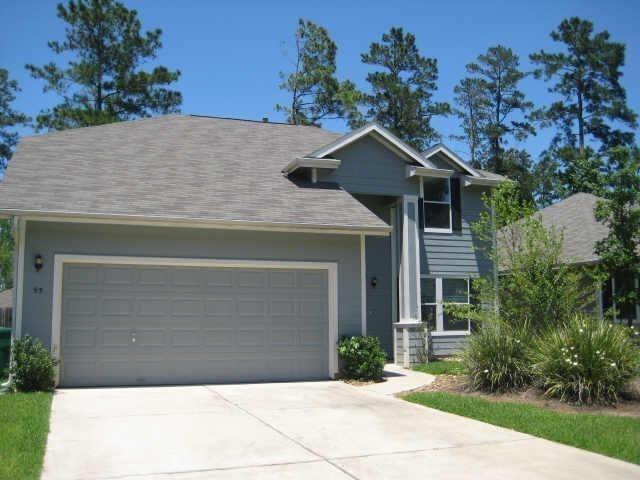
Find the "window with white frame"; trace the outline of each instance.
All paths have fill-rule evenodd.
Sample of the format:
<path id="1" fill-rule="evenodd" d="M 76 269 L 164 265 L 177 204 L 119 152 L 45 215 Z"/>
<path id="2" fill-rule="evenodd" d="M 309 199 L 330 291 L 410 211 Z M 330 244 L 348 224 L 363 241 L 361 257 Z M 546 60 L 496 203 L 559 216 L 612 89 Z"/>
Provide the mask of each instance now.
<path id="1" fill-rule="evenodd" d="M 447 304 L 470 304 L 470 281 L 468 277 L 421 277 L 421 318 L 431 331 L 456 332 L 470 332 L 470 323 L 469 319 L 458 319 L 447 313 L 444 307 Z"/>
<path id="2" fill-rule="evenodd" d="M 640 279 L 636 278 L 610 278 L 603 285 L 601 291 L 601 306 L 602 310 L 601 314 L 612 313 L 612 318 L 615 323 L 640 323 L 640 301 L 634 305 L 623 305 L 616 301 L 617 297 L 635 289 L 640 293 Z"/>
<path id="3" fill-rule="evenodd" d="M 452 213 L 451 212 L 451 187 L 449 178 L 430 178 L 428 177 L 423 179 L 424 195 L 423 203 L 424 207 L 424 225 L 425 231 L 440 232 L 451 232 Z"/>

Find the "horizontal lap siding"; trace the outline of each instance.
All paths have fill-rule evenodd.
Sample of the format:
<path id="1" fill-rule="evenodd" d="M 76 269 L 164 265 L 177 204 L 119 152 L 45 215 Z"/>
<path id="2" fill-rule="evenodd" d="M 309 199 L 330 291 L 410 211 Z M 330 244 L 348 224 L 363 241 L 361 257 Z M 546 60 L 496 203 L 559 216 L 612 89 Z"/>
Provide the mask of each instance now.
<path id="1" fill-rule="evenodd" d="M 483 208 L 481 197 L 482 189 L 468 187 L 462 189 L 462 231 L 449 234 L 437 233 L 423 233 L 423 243 L 424 247 L 423 256 L 425 260 L 422 266 L 422 274 L 449 276 L 456 275 L 472 276 L 487 275 L 491 269 L 491 264 L 484 253 L 480 248 L 480 243 L 472 232 L 471 224 L 477 220 Z"/>
<path id="2" fill-rule="evenodd" d="M 458 354 L 465 343 L 468 337 L 459 335 L 457 336 L 432 336 L 431 341 L 432 354 L 439 357 L 448 356 L 452 356 Z"/>
<path id="3" fill-rule="evenodd" d="M 351 193 L 361 194 L 390 196 L 419 195 L 419 182 L 415 179 L 407 179 L 406 174 L 407 163 L 401 158 L 375 139 L 366 137 L 336 152 L 335 156 L 342 162 L 340 167 L 334 171 L 319 171 L 319 180 L 322 181 L 338 183 L 342 188 Z"/>

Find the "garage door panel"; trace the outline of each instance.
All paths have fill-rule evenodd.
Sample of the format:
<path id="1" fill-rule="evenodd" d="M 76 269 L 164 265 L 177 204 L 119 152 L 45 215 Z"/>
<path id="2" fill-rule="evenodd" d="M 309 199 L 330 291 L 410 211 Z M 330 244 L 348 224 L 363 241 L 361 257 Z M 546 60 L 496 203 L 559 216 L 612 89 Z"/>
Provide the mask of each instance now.
<path id="1" fill-rule="evenodd" d="M 103 328 L 102 333 L 102 347 L 108 348 L 113 347 L 129 347 L 131 340 L 131 327 L 125 327 L 123 328 Z"/>
<path id="2" fill-rule="evenodd" d="M 300 287 L 306 289 L 326 289 L 326 274 L 319 272 L 313 271 L 315 272 L 300 272 Z"/>
<path id="3" fill-rule="evenodd" d="M 273 271 L 269 273 L 269 285 L 271 288 L 282 289 L 290 289 L 295 287 L 297 281 L 296 276 L 296 272 L 278 271 Z"/>
<path id="4" fill-rule="evenodd" d="M 138 317 L 143 316 L 157 317 L 162 316 L 167 316 L 169 313 L 169 301 L 165 298 L 139 298 L 136 302 L 136 314 Z"/>
<path id="5" fill-rule="evenodd" d="M 65 284 L 82 289 L 86 289 L 94 287 L 98 285 L 98 267 L 91 265 L 73 265 L 65 267 L 64 278 Z"/>
<path id="6" fill-rule="evenodd" d="M 82 296 L 70 296 L 65 299 L 64 306 L 67 315 L 72 316 L 94 316 L 97 312 L 97 303 L 98 297 L 93 295 L 84 295 Z"/>
<path id="7" fill-rule="evenodd" d="M 172 267 L 67 264 L 63 274 L 61 385 L 124 385 L 223 382 L 326 378 L 328 370 L 328 280 L 326 271 L 284 269 Z"/>
<path id="8" fill-rule="evenodd" d="M 235 285 L 239 288 L 245 288 L 252 289 L 256 288 L 260 289 L 264 289 L 267 285 L 268 272 L 261 270 L 241 270 L 237 272 Z"/>
<path id="9" fill-rule="evenodd" d="M 205 269 L 205 287 L 233 287 L 233 269 Z"/>
<path id="10" fill-rule="evenodd" d="M 103 285 L 107 287 L 113 285 L 122 286 L 126 285 L 130 286 L 134 285 L 135 279 L 135 269 L 130 267 L 107 267 L 103 269 Z"/>
<path id="11" fill-rule="evenodd" d="M 171 270 L 170 278 L 171 276 L 171 285 L 177 287 L 202 287 L 203 279 L 202 271 L 198 269 L 179 268 L 175 268 Z"/>
<path id="12" fill-rule="evenodd" d="M 198 347 L 202 345 L 202 339 L 201 330 L 198 328 L 194 328 L 190 329 L 173 329 L 172 331 L 171 340 L 172 338 L 171 345 L 174 347 Z"/>
<path id="13" fill-rule="evenodd" d="M 271 328 L 271 344 L 274 348 L 283 347 L 289 347 L 294 346 L 298 344 L 297 337 L 298 337 L 298 333 L 296 328 Z"/>
<path id="14" fill-rule="evenodd" d="M 204 338 L 205 346 L 210 347 L 215 347 L 226 348 L 232 351 L 235 345 L 235 330 L 232 328 L 209 328 L 204 330 Z"/>
<path id="15" fill-rule="evenodd" d="M 202 317 L 204 311 L 203 298 L 180 298 L 178 299 L 173 299 L 171 302 L 171 314 L 173 317 L 180 316 L 191 316 Z"/>
<path id="16" fill-rule="evenodd" d="M 164 268 L 150 268 L 138 267 L 137 274 L 137 285 L 140 287 L 152 287 L 167 286 L 169 279 L 169 272 Z"/>
<path id="17" fill-rule="evenodd" d="M 97 332 L 96 328 L 78 328 L 70 327 L 65 332 L 63 343 L 65 347 L 71 348 L 92 347 L 96 347 L 96 334 Z"/>
<path id="18" fill-rule="evenodd" d="M 163 347 L 167 346 L 166 333 L 164 329 L 152 328 L 136 327 L 136 341 L 133 343 L 136 343 L 138 347 Z"/>
<path id="19" fill-rule="evenodd" d="M 237 312 L 240 317 L 254 316 L 258 316 L 263 317 L 267 314 L 267 303 L 266 298 L 241 297 L 238 298 L 236 303 L 237 307 Z"/>
<path id="20" fill-rule="evenodd" d="M 100 311 L 103 316 L 129 316 L 133 314 L 134 306 L 131 299 L 122 297 L 105 297 L 103 296 L 101 300 Z"/>

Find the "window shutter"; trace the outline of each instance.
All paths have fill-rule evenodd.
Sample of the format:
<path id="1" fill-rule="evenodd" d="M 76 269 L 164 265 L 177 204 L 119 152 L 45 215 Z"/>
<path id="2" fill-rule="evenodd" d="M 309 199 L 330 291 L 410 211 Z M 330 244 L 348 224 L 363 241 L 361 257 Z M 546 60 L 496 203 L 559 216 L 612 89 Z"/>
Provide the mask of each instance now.
<path id="1" fill-rule="evenodd" d="M 459 178 L 450 178 L 451 194 L 452 222 L 452 231 L 462 231 L 462 220 L 461 189 L 461 184 Z"/>
<path id="2" fill-rule="evenodd" d="M 424 215 L 424 202 L 423 198 L 419 198 L 418 201 L 418 219 L 419 229 L 422 230 L 425 228 Z"/>

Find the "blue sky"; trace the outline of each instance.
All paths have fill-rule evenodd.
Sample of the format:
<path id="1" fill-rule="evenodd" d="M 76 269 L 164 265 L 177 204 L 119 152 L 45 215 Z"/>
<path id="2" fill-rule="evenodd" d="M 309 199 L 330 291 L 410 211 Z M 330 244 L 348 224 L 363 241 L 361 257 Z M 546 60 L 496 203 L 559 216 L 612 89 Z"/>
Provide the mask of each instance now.
<path id="1" fill-rule="evenodd" d="M 629 0 L 587 1 L 569 0 L 505 1 L 494 0 L 472 1 L 284 1 L 124 0 L 127 6 L 137 9 L 145 28 L 162 27 L 164 46 L 159 55 L 158 62 L 171 68 L 179 68 L 183 74 L 177 86 L 184 96 L 182 111 L 188 113 L 258 119 L 266 116 L 273 120 L 283 120 L 283 115 L 274 111 L 274 104 L 286 101 L 286 94 L 278 89 L 279 79 L 278 72 L 289 68 L 285 44 L 290 45 L 298 17 L 308 18 L 326 27 L 338 45 L 338 75 L 352 80 L 366 89 L 365 77 L 369 67 L 360 63 L 360 54 L 392 26 L 400 26 L 415 34 L 422 54 L 438 58 L 440 73 L 438 100 L 451 101 L 453 87 L 465 74 L 465 65 L 490 46 L 500 43 L 510 47 L 521 56 L 523 68 L 529 69 L 528 54 L 534 50 L 555 48 L 548 35 L 565 17 L 576 15 L 593 20 L 597 31 L 608 29 L 614 40 L 627 43 L 627 56 L 623 84 L 627 89 L 629 105 L 640 112 L 640 36 L 638 3 Z M 42 93 L 42 82 L 30 78 L 24 68 L 25 63 L 43 64 L 53 58 L 46 44 L 50 40 L 63 38 L 64 25 L 55 15 L 56 2 L 47 0 L 4 0 L 0 12 L 4 20 L 0 35 L 0 66 L 9 69 L 11 76 L 19 81 L 22 90 L 14 107 L 34 117 L 41 108 L 55 104 L 55 96 Z M 433 122 L 448 143 L 463 156 L 467 152 L 464 144 L 448 140 L 448 136 L 460 133 L 457 118 L 445 118 Z M 535 104 L 547 104 L 551 99 L 542 80 L 525 79 L 521 87 Z M 519 145 L 535 156 L 548 145 L 551 131 L 545 131 Z M 323 126 L 335 131 L 346 131 L 346 126 L 341 121 L 330 121 Z M 30 129 L 21 129 L 22 135 L 31 133 Z"/>

